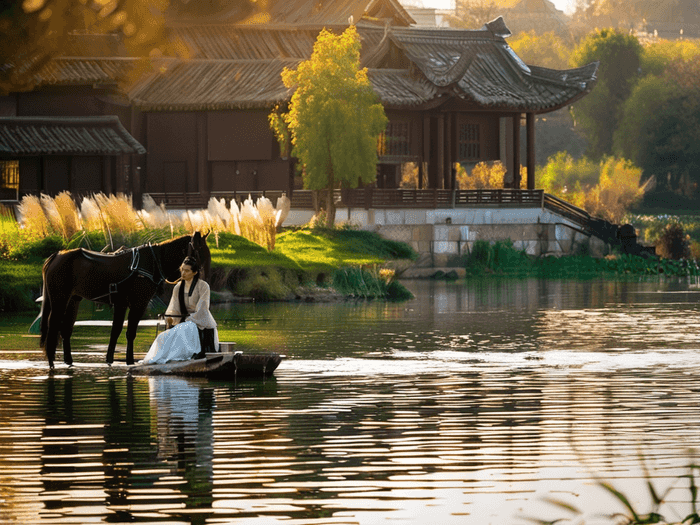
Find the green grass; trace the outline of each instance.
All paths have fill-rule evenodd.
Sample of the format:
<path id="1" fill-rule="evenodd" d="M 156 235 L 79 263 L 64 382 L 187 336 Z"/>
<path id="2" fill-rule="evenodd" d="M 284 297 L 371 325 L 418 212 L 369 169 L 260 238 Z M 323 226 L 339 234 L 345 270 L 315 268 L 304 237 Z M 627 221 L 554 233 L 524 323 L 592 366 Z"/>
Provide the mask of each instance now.
<path id="1" fill-rule="evenodd" d="M 297 270 L 301 269 L 297 260 L 289 256 L 279 249 L 279 244 L 273 252 L 240 236 L 228 233 L 221 233 L 215 238 L 209 238 L 208 242 L 212 259 L 212 268 L 253 268 L 275 266 L 288 269 Z"/>
<path id="2" fill-rule="evenodd" d="M 389 259 L 403 259 L 416 260 L 417 254 L 405 244 L 383 239 L 375 233 L 364 231 L 345 229 L 334 230 L 324 229 L 286 231 L 277 236 L 275 251 L 296 261 L 303 270 L 310 271 L 330 271 L 343 266 L 370 266 L 380 264 Z"/>
<path id="3" fill-rule="evenodd" d="M 339 268 L 380 266 L 390 259 L 404 258 L 413 259 L 417 256 L 413 250 L 405 244 L 385 240 L 375 233 L 350 230 L 302 229 L 283 232 L 278 236 L 276 247 L 272 252 L 242 237 L 228 233 L 221 233 L 208 239 L 214 272 L 218 269 L 224 280 L 222 284 L 231 286 L 235 282 L 227 278 L 232 274 L 236 276 L 235 289 L 240 295 L 250 294 L 258 300 L 273 300 L 286 298 L 302 281 L 315 282 L 320 273 L 331 274 Z M 0 278 L 4 284 L 0 289 L 0 309 L 6 311 L 33 311 L 36 307 L 34 300 L 41 292 L 41 267 L 45 258 L 55 251 L 63 247 L 59 237 L 48 237 L 22 246 L 22 250 L 14 250 L 11 258 L 7 252 L 0 254 Z M 69 244 L 75 246 L 90 240 L 84 236 L 80 239 L 72 239 Z M 163 233 L 159 230 L 152 232 L 155 240 L 159 240 Z M 138 244 L 142 243 L 145 234 L 133 239 Z M 395 286 L 389 291 L 400 297 Z M 100 239 L 93 239 L 93 244 Z"/>

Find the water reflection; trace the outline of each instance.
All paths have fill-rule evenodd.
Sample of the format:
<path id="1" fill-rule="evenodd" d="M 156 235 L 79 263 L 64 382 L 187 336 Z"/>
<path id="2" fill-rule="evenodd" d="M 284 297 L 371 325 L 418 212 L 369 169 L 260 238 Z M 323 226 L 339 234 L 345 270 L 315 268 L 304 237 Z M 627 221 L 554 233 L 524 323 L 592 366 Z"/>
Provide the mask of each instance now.
<path id="1" fill-rule="evenodd" d="M 697 407 L 700 400 L 696 288 L 665 283 L 547 283 L 524 281 L 467 287 L 431 282 L 415 283 L 416 301 L 401 304 L 361 303 L 322 305 L 245 305 L 236 307 L 237 320 L 284 343 L 289 356 L 270 381 L 230 384 L 169 377 L 130 377 L 123 368 L 88 365 L 46 373 L 45 369 L 0 360 L 0 521 L 28 523 L 144 522 L 155 523 L 379 523 L 400 520 L 410 523 L 522 523 L 521 514 L 551 520 L 563 514 L 540 503 L 543 496 L 561 498 L 592 514 L 621 510 L 591 482 L 593 474 L 607 478 L 645 509 L 644 470 L 638 455 L 641 449 L 661 490 L 685 473 L 700 435 Z M 671 502 L 688 501 L 684 481 L 671 494 Z"/>

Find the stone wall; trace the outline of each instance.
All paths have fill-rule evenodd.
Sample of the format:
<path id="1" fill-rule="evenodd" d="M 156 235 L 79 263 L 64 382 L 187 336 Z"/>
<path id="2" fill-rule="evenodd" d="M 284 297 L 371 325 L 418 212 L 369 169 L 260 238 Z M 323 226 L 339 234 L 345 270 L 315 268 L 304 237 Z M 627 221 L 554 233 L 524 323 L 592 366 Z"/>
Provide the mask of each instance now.
<path id="1" fill-rule="evenodd" d="M 547 255 L 563 255 L 584 252 L 599 257 L 609 254 L 609 247 L 601 240 L 584 233 L 576 223 L 547 209 L 537 208 L 464 208 L 442 209 L 358 209 L 338 208 L 335 223 L 349 222 L 363 229 L 375 231 L 385 238 L 408 243 L 421 255 L 416 267 L 438 267 L 461 266 L 460 259 L 470 252 L 476 240 L 492 241 L 511 240 L 516 249 L 521 249 L 534 256 Z M 304 225 L 310 220 L 312 212 L 292 209 L 284 225 Z"/>

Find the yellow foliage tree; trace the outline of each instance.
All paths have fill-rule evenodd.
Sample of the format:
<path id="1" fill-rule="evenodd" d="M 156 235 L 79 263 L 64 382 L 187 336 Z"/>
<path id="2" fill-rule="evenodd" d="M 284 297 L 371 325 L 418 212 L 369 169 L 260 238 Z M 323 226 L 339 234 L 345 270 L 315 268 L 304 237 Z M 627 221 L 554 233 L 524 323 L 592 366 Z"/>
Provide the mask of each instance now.
<path id="1" fill-rule="evenodd" d="M 461 164 L 457 166 L 457 172 L 456 177 L 458 188 L 463 190 L 484 189 L 498 189 L 504 187 L 504 177 L 506 173 L 506 167 L 499 161 L 491 163 L 483 162 L 478 163 L 468 174 L 466 170 Z"/>

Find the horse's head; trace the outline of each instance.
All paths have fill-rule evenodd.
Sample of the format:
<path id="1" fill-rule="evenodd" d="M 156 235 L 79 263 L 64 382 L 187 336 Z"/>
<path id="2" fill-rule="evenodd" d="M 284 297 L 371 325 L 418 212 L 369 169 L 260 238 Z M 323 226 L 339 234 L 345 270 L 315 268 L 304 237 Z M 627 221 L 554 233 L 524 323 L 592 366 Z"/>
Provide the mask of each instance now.
<path id="1" fill-rule="evenodd" d="M 209 234 L 208 231 L 204 236 L 198 231 L 191 236 L 187 253 L 188 256 L 193 256 L 198 260 L 201 270 L 201 277 L 205 279 L 210 278 L 211 254 L 206 241 Z"/>
<path id="2" fill-rule="evenodd" d="M 175 239 L 163 242 L 158 245 L 160 248 L 159 256 L 161 272 L 167 281 L 174 281 L 180 277 L 179 269 L 181 264 L 186 257 L 191 256 L 196 258 L 200 266 L 203 278 L 208 277 L 211 263 L 211 255 L 206 242 L 207 235 L 203 235 L 199 232 L 195 232 L 194 234 L 181 236 Z"/>

